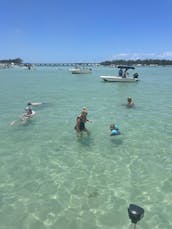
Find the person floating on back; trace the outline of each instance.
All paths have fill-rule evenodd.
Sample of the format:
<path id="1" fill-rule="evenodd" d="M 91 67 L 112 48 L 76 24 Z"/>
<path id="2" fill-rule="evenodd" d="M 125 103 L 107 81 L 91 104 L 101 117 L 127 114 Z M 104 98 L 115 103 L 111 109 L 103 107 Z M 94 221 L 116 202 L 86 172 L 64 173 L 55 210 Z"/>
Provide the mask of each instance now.
<path id="1" fill-rule="evenodd" d="M 26 107 L 25 108 L 25 113 L 22 115 L 25 117 L 30 117 L 32 114 L 32 104 L 29 102 L 28 102 Z"/>
<path id="2" fill-rule="evenodd" d="M 10 124 L 12 126 L 15 124 L 19 123 L 22 124 L 26 124 L 28 120 L 34 116 L 35 116 L 36 112 L 32 110 L 31 104 L 29 103 L 27 103 L 27 106 L 25 108 L 25 112 L 21 115 L 19 119 L 17 120 L 12 121 Z"/>

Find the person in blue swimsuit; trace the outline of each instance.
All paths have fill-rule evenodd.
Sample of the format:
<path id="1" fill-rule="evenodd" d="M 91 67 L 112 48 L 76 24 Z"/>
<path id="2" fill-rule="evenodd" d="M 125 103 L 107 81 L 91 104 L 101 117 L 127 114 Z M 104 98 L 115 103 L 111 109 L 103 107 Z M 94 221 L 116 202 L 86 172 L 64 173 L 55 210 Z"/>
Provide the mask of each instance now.
<path id="1" fill-rule="evenodd" d="M 118 135 L 122 134 L 120 132 L 117 124 L 112 124 L 114 123 L 110 124 L 110 132 L 111 130 L 110 136 Z"/>

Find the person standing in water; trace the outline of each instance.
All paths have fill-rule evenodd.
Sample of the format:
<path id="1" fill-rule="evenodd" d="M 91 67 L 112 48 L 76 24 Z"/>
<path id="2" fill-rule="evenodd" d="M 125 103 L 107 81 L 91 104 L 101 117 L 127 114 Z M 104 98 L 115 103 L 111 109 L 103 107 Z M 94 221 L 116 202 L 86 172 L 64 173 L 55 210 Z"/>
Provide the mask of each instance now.
<path id="1" fill-rule="evenodd" d="M 77 115 L 75 129 L 77 132 L 78 133 L 80 133 L 84 131 L 85 132 L 88 134 L 88 130 L 85 126 L 85 123 L 88 122 L 92 122 L 92 121 L 87 119 L 87 117 L 88 111 L 86 107 L 83 107 L 83 108 L 80 115 L 78 117 Z"/>

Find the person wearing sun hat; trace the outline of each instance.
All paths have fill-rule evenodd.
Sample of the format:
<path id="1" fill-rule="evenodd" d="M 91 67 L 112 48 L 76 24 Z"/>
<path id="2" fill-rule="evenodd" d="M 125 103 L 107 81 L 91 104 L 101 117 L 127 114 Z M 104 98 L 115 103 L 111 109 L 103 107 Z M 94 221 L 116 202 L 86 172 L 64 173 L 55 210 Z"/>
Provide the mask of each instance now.
<path id="1" fill-rule="evenodd" d="M 78 133 L 81 133 L 83 131 L 87 133 L 88 135 L 88 130 L 85 126 L 85 123 L 88 122 L 92 122 L 92 121 L 87 119 L 87 117 L 88 111 L 86 107 L 83 107 L 80 115 L 78 117 L 77 115 L 75 129 Z"/>
<path id="2" fill-rule="evenodd" d="M 87 116 L 88 112 L 88 111 L 86 107 L 83 107 L 81 113 L 82 114 L 86 114 Z"/>

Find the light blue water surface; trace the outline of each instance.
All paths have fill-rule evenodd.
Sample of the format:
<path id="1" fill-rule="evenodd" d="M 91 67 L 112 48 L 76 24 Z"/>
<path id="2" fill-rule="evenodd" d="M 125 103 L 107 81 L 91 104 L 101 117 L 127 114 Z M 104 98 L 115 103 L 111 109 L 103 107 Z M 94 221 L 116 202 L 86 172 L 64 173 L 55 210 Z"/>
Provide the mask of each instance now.
<path id="1" fill-rule="evenodd" d="M 136 226 L 141 229 L 153 229 L 172 228 L 172 142 L 172 98 L 171 94 L 172 82 L 172 67 L 140 67 L 136 70 L 139 72 L 141 81 L 137 83 L 105 83 L 98 76 L 103 75 L 114 74 L 115 70 L 109 67 L 94 67 L 92 74 L 84 75 L 74 75 L 69 72 L 67 67 L 36 67 L 31 70 L 17 68 L 0 70 L 0 99 L 1 103 L 0 118 L 0 229 L 94 229 L 131 228 L 127 210 L 130 203 L 138 205 L 145 209 L 145 217 Z M 91 133 L 77 138 L 74 128 L 76 116 L 80 113 L 83 106 L 87 107 L 89 112 L 88 117 L 94 122 L 85 124 Z M 39 107 L 35 107 L 36 115 L 26 126 L 19 123 L 10 126 L 11 121 L 17 120 L 22 113 L 28 101 L 46 103 Z M 110 137 L 109 125 L 113 122 L 117 123 L 122 134 L 118 136 Z M 128 96 L 134 97 L 135 108 L 129 110 L 126 106 Z"/>

